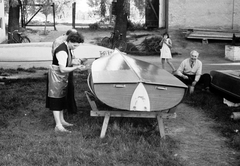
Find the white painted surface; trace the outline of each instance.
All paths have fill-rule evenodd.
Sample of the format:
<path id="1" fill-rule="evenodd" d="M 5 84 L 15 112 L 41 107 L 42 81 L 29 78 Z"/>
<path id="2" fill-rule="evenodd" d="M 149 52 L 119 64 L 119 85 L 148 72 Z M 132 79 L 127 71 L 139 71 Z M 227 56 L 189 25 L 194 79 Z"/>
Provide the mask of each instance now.
<path id="1" fill-rule="evenodd" d="M 165 14 L 166 10 L 165 12 L 166 8 L 165 10 L 166 3 L 165 5 L 166 1 L 167 0 L 159 0 L 159 26 L 160 28 L 164 28 L 166 25 L 165 24 L 166 18 Z"/>
<path id="2" fill-rule="evenodd" d="M 44 42 L 40 43 L 30 43 L 10 44 L 1 44 L 0 47 L 0 62 L 5 62 L 9 61 L 14 62 L 27 62 L 32 61 L 30 62 L 39 61 L 50 61 L 52 60 L 51 47 L 52 43 L 50 42 Z M 111 54 L 114 50 L 95 45 L 82 43 L 74 52 L 75 56 L 78 58 L 83 58 L 92 59 L 99 58 L 99 57 Z"/>
<path id="3" fill-rule="evenodd" d="M 0 24 L 0 42 L 4 41 L 6 38 L 5 24 L 4 9 L 4 0 L 0 0 L 0 21 L 1 19 Z"/>
<path id="4" fill-rule="evenodd" d="M 240 26 L 239 17 L 240 19 L 240 11 L 239 13 L 240 5 L 240 1 L 238 0 L 203 0 L 205 1 L 199 0 L 173 0 L 169 1 L 169 27 L 172 28 L 189 28 L 193 27 L 214 28 L 228 28 L 238 30 Z"/>
<path id="5" fill-rule="evenodd" d="M 237 46 L 225 45 L 225 58 L 230 60 L 233 61 L 240 61 L 240 46 Z"/>
<path id="6" fill-rule="evenodd" d="M 114 50 L 105 47 L 89 44 L 82 43 L 84 44 L 80 44 L 80 46 L 74 50 L 74 53 L 77 58 L 82 58 L 93 59 L 108 55 L 110 55 L 113 51 Z"/>
<path id="7" fill-rule="evenodd" d="M 141 83 L 139 83 L 134 92 L 131 99 L 130 106 L 130 110 L 133 111 L 150 111 L 150 100 L 147 92 L 143 84 Z"/>
<path id="8" fill-rule="evenodd" d="M 41 42 L 39 43 L 31 43 L 9 44 L 0 44 L 0 68 L 22 68 L 41 67 L 48 68 L 51 63 L 52 63 L 52 59 L 51 48 L 52 42 Z M 96 59 L 94 58 L 98 58 L 102 56 L 109 55 L 113 50 L 103 47 L 86 43 L 82 44 L 75 50 L 75 54 L 77 58 L 85 58 L 89 59 L 86 63 L 86 65 L 91 65 L 91 63 Z"/>

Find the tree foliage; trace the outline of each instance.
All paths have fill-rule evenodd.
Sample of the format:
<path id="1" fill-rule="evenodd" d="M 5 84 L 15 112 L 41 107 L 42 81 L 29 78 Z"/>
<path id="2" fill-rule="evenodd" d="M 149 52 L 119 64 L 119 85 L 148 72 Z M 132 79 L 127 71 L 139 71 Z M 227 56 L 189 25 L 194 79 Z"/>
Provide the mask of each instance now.
<path id="1" fill-rule="evenodd" d="M 57 17 L 61 18 L 65 16 L 66 7 L 67 9 L 71 8 L 71 3 L 72 5 L 73 0 L 56 0 L 54 1 L 55 5 L 55 12 Z"/>
<path id="2" fill-rule="evenodd" d="M 145 10 L 146 2 L 146 0 L 131 0 L 134 1 L 134 4 L 138 10 L 139 10 L 141 15 L 143 15 Z"/>
<path id="3" fill-rule="evenodd" d="M 49 13 L 46 11 L 50 11 L 50 14 L 52 10 L 50 9 L 46 9 L 47 4 L 51 4 L 54 3 L 55 5 L 55 11 L 56 15 L 63 16 L 64 16 L 65 9 L 68 8 L 68 9 L 71 8 L 71 2 L 72 4 L 74 0 L 4 0 L 5 2 L 5 12 L 8 13 L 9 9 L 10 6 L 14 7 L 18 7 L 17 6 L 20 5 L 19 8 L 21 5 L 26 5 L 25 8 L 27 12 L 25 14 L 26 19 L 28 15 L 31 14 L 31 15 L 35 13 L 38 8 L 35 7 L 34 4 L 43 4 L 45 7 L 44 11 L 41 11 L 45 14 Z"/>
<path id="4" fill-rule="evenodd" d="M 19 29 L 20 25 L 20 17 L 22 18 L 22 25 L 26 24 L 25 23 L 23 20 L 27 20 L 27 18 L 29 13 L 29 11 L 31 15 L 36 13 L 36 9 L 37 10 L 40 8 L 36 8 L 35 4 L 41 5 L 42 8 L 40 12 L 44 14 L 45 16 L 45 25 L 44 32 L 46 32 L 46 28 L 47 18 L 50 13 L 52 14 L 53 10 L 51 9 L 53 9 L 51 5 L 54 3 L 58 4 L 55 7 L 59 10 L 55 10 L 61 12 L 65 11 L 57 8 L 63 8 L 63 6 L 68 4 L 72 2 L 74 0 L 8 0 L 10 1 L 5 0 L 5 4 L 7 4 L 5 7 L 6 12 L 8 11 L 9 15 L 8 24 L 8 31 L 12 31 L 16 29 Z M 21 11 L 21 16 L 20 14 Z"/>
<path id="5" fill-rule="evenodd" d="M 95 14 L 100 16 L 101 17 L 105 17 L 107 12 L 108 10 L 109 12 L 111 2 L 110 1 L 112 0 L 88 0 L 87 2 L 88 6 L 92 8 L 94 13 Z"/>

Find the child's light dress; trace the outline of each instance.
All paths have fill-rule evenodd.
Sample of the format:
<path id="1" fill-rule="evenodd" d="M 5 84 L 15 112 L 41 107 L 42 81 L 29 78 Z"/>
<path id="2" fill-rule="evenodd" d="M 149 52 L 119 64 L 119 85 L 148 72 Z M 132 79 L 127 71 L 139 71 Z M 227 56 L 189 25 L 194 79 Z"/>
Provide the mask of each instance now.
<path id="1" fill-rule="evenodd" d="M 168 45 L 163 42 L 162 48 L 160 50 L 161 54 L 160 52 L 160 58 L 171 59 L 172 59 L 171 51 Z M 166 40 L 166 43 L 170 44 L 170 40 L 168 37 Z"/>

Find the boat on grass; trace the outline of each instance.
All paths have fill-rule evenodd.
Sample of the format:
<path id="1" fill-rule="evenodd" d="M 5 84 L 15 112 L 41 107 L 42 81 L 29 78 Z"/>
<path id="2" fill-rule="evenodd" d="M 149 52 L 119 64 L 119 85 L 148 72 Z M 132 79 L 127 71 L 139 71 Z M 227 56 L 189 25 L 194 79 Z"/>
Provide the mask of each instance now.
<path id="1" fill-rule="evenodd" d="M 165 70 L 160 68 L 153 64 L 130 57 L 123 53 L 117 50 L 113 50 L 115 51 L 110 55 L 102 57 L 96 60 L 92 63 L 90 76 L 88 80 L 88 84 L 90 89 L 95 96 L 102 102 L 107 105 L 114 108 L 132 111 L 159 111 L 168 110 L 174 107 L 179 104 L 182 100 L 187 90 L 187 86 L 174 76 L 170 73 Z"/>

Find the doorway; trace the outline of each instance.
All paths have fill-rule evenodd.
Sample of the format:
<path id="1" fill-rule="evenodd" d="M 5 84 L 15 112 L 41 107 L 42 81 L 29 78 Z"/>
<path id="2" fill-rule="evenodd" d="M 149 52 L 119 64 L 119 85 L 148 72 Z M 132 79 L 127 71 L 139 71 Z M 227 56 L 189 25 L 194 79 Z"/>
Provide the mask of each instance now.
<path id="1" fill-rule="evenodd" d="M 168 0 L 146 0 L 145 16 L 146 20 L 146 27 L 149 28 L 153 28 L 168 29 Z"/>

